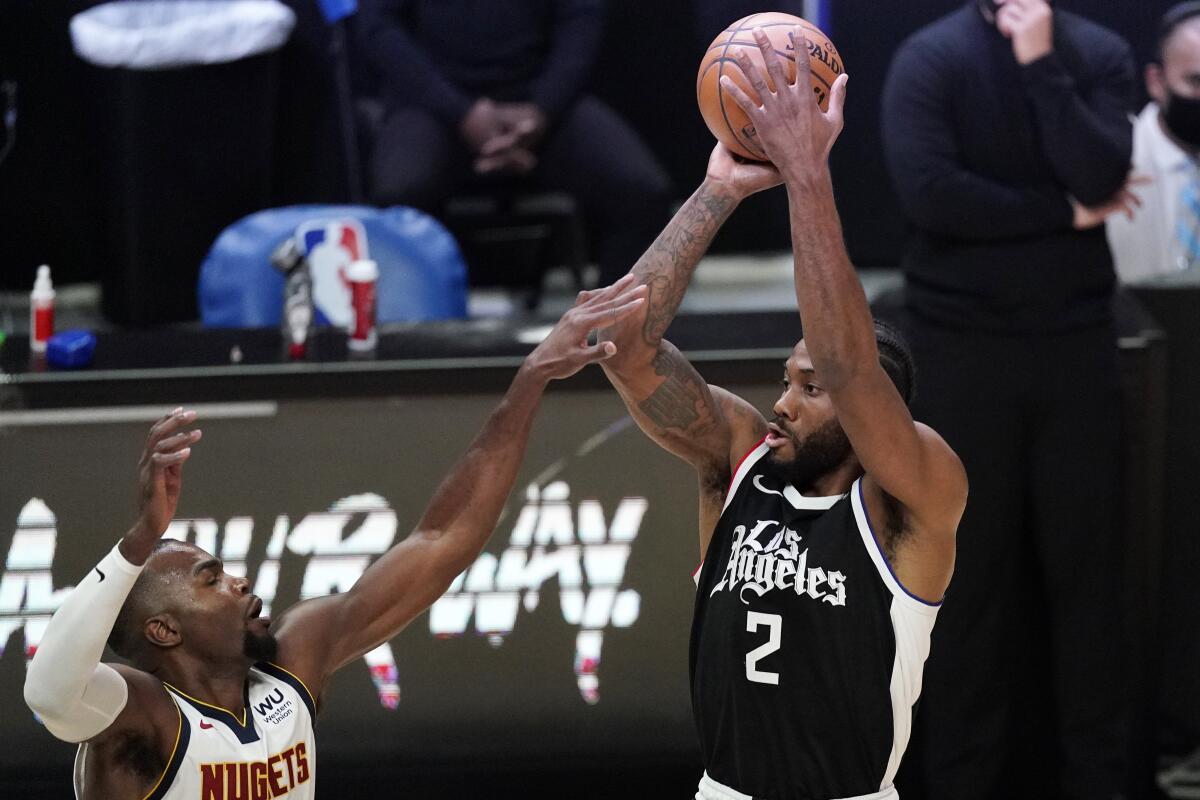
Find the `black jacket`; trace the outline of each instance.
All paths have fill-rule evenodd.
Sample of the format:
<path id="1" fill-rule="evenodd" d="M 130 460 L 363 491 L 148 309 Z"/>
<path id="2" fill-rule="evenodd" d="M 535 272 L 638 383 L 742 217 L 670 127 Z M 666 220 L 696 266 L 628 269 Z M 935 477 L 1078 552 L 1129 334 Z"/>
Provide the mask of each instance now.
<path id="1" fill-rule="evenodd" d="M 1121 188 L 1131 165 L 1134 70 L 1130 48 L 1119 36 L 1074 14 L 1055 11 L 1054 53 L 1027 66 L 1018 65 L 1010 42 L 983 19 L 974 2 L 912 35 L 900 48 L 890 69 L 883 100 L 883 138 L 892 179 L 915 232 L 904 262 L 911 309 L 936 322 L 956 327 L 1007 333 L 1065 330 L 1106 322 L 1115 278 L 1103 226 L 1083 232 L 1073 230 L 1071 196 L 1088 207 L 1103 204 Z"/>

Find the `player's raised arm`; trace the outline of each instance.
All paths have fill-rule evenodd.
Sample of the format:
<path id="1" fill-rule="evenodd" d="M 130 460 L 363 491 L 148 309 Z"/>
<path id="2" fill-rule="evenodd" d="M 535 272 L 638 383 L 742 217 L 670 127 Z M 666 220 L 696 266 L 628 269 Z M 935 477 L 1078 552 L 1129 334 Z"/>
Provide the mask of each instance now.
<path id="1" fill-rule="evenodd" d="M 764 148 L 782 174 L 788 191 L 795 263 L 795 285 L 807 346 L 821 389 L 829 393 L 840 422 L 867 475 L 863 487 L 881 489 L 903 505 L 913 531 L 948 563 L 926 585 L 927 593 L 940 595 L 953 560 L 953 536 L 966 503 L 966 476 L 957 456 L 935 432 L 914 422 L 907 407 L 880 364 L 868 302 L 846 251 L 833 194 L 827 157 L 842 128 L 847 77 L 840 77 L 832 89 L 829 110 L 821 113 L 810 89 L 810 74 L 802 58 L 795 83 L 786 80 L 783 65 L 761 30 L 754 32 L 777 91 L 772 91 L 760 71 L 742 54 L 738 64 L 763 101 L 760 106 L 726 76 L 722 86 L 751 117 Z M 794 32 L 796 53 L 808 51 L 802 27 Z M 951 543 L 949 548 L 936 546 L 938 540 Z"/>
<path id="2" fill-rule="evenodd" d="M 494 528 L 515 481 L 542 395 L 549 381 L 569 377 L 587 365 L 610 357 L 618 348 L 610 341 L 589 346 L 587 340 L 591 330 L 618 322 L 642 306 L 647 291 L 628 276 L 612 286 L 583 294 L 547 337 L 524 361 L 507 393 L 461 459 L 438 488 L 414 531 L 371 565 L 348 592 L 301 603 L 284 613 L 271 628 L 279 643 L 279 663 L 301 677 L 318 695 L 330 673 L 390 639 L 443 594 L 452 581 L 476 559 Z"/>
<path id="3" fill-rule="evenodd" d="M 722 145 L 716 145 L 704 180 L 630 271 L 638 283 L 650 287 L 646 308 L 603 334 L 618 345 L 618 353 L 602 365 L 636 422 L 655 442 L 694 466 L 700 475 L 702 493 L 720 496 L 728 484 L 731 460 L 736 460 L 766 433 L 766 423 L 751 405 L 724 390 L 709 386 L 677 348 L 663 338 L 680 305 L 696 267 L 723 223 L 745 197 L 780 183 L 778 173 L 769 165 L 736 160 Z M 701 531 L 711 532 L 713 520 L 702 520 Z"/>
<path id="4" fill-rule="evenodd" d="M 182 467 L 202 433 L 187 429 L 197 415 L 181 408 L 161 418 L 150 431 L 140 463 L 140 514 L 137 522 L 112 551 L 71 591 L 51 620 L 27 672 L 24 690 L 26 702 L 57 738 L 76 743 L 135 729 L 149 736 L 160 721 L 168 728 L 177 720 L 171 704 L 157 682 L 145 673 L 127 667 L 102 664 L 100 659 L 119 614 L 146 561 L 172 519 L 182 488 Z"/>

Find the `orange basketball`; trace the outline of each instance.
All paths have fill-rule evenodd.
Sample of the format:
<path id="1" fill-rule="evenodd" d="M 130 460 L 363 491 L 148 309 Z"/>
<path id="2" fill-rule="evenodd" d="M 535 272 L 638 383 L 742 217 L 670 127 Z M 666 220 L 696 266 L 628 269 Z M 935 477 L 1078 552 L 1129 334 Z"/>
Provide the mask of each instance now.
<path id="1" fill-rule="evenodd" d="M 795 80 L 796 70 L 792 33 L 795 25 L 803 25 L 808 43 L 813 90 L 823 111 L 828 108 L 830 90 L 835 80 L 844 71 L 841 59 L 831 40 L 815 26 L 799 17 L 779 12 L 755 13 L 737 21 L 717 36 L 704 55 L 697 77 L 697 98 L 701 113 L 711 132 L 731 151 L 748 159 L 762 161 L 768 160 L 758 141 L 753 125 L 732 98 L 726 95 L 719 82 L 722 75 L 727 75 L 754 100 L 759 97 L 743 76 L 735 57 L 739 51 L 745 51 L 770 85 L 760 49 L 754 38 L 753 29 L 761 27 L 773 44 L 777 53 L 785 57 L 788 80 Z"/>

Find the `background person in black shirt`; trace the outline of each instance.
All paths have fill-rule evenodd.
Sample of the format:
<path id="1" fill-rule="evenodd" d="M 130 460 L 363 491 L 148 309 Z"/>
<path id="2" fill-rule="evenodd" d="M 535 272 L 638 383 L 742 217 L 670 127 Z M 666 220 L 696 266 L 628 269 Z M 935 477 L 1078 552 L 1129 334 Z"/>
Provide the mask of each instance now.
<path id="1" fill-rule="evenodd" d="M 613 110 L 583 92 L 604 30 L 603 0 L 361 0 L 357 25 L 363 49 L 382 79 L 387 114 L 370 159 L 369 193 L 376 203 L 410 205 L 436 213 L 449 194 L 486 175 L 527 175 L 534 184 L 575 195 L 597 237 L 595 255 L 600 264 L 602 284 L 623 274 L 648 245 L 667 218 L 670 200 L 669 178 L 640 138 Z"/>
<path id="2" fill-rule="evenodd" d="M 1112 798 L 1120 793 L 1125 747 L 1121 681 L 1118 409 L 1116 338 L 1111 317 L 1114 271 L 1102 223 L 1110 213 L 1132 211 L 1137 201 L 1128 191 L 1134 70 L 1129 48 L 1117 35 L 1076 15 L 1052 10 L 1045 0 L 979 0 L 917 32 L 898 51 L 884 91 L 883 125 L 889 168 L 914 232 L 904 263 L 907 281 L 904 323 L 925 383 L 913 413 L 943 433 L 972 476 L 972 497 L 960 528 L 956 572 L 933 642 L 910 758 L 898 782 L 906 800 L 1029 797 Z"/>

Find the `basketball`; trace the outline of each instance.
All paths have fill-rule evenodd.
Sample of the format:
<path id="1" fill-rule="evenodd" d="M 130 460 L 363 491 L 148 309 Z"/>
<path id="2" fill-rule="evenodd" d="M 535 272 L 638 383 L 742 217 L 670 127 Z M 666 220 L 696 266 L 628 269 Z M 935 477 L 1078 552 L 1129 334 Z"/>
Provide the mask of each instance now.
<path id="1" fill-rule="evenodd" d="M 721 75 L 729 75 L 753 100 L 759 98 L 740 70 L 736 58 L 738 51 L 745 51 L 770 85 L 761 52 L 753 34 L 754 28 L 762 28 L 779 54 L 785 56 L 788 80 L 794 80 L 796 72 L 792 32 L 795 25 L 803 25 L 808 42 L 813 91 L 822 110 L 827 110 L 831 88 L 837 77 L 844 71 L 840 56 L 830 39 L 818 28 L 800 17 L 780 12 L 755 13 L 736 21 L 717 36 L 705 52 L 697 77 L 697 99 L 702 116 L 713 135 L 732 152 L 745 158 L 758 161 L 768 160 L 759 143 L 752 123 L 732 98 L 727 96 L 720 85 Z"/>

